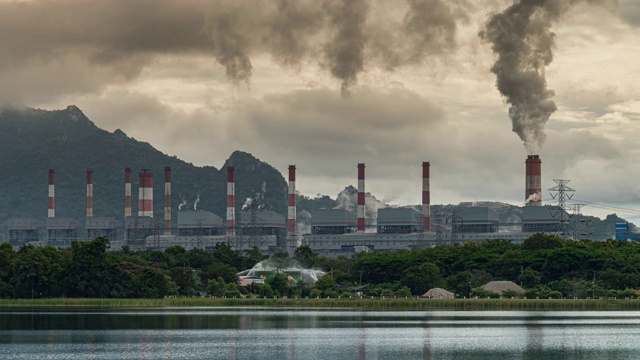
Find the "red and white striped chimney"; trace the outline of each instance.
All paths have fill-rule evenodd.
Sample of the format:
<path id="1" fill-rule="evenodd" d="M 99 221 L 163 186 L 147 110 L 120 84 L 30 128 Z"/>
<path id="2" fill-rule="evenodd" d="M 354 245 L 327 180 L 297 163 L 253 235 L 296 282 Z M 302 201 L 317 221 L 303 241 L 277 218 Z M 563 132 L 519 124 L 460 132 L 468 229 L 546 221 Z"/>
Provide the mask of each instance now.
<path id="1" fill-rule="evenodd" d="M 164 235 L 171 235 L 171 225 L 172 227 L 171 220 L 171 168 L 167 166 L 165 169 L 165 183 L 164 206 Z"/>
<path id="2" fill-rule="evenodd" d="M 142 216 L 153 217 L 153 175 L 151 171 L 147 169 L 143 169 L 139 174 L 139 193 L 138 212 L 138 216 Z"/>
<path id="3" fill-rule="evenodd" d="M 87 168 L 87 182 L 86 205 L 86 218 L 93 217 L 93 171 L 91 168 Z"/>
<path id="4" fill-rule="evenodd" d="M 538 155 L 528 155 L 526 162 L 525 187 L 525 206 L 542 206 L 541 172 L 541 160 Z"/>
<path id="5" fill-rule="evenodd" d="M 296 169 L 295 165 L 291 165 L 288 167 L 289 173 L 288 200 L 288 208 L 287 229 L 289 237 L 292 238 L 296 235 L 296 196 L 295 183 Z"/>
<path id="6" fill-rule="evenodd" d="M 131 217 L 132 215 L 132 199 L 131 176 L 131 168 L 127 167 L 126 166 L 125 173 L 125 207 L 124 214 L 125 218 L 127 217 Z"/>
<path id="7" fill-rule="evenodd" d="M 235 235 L 235 197 L 234 174 L 234 167 L 229 166 L 227 170 L 228 174 L 227 183 L 227 203 L 226 226 L 226 234 L 233 236 Z"/>
<path id="8" fill-rule="evenodd" d="M 423 227 L 423 231 L 430 232 L 430 222 L 431 218 L 430 205 L 430 162 L 423 162 L 422 167 L 423 171 L 422 191 L 422 205 Z"/>
<path id="9" fill-rule="evenodd" d="M 358 232 L 364 233 L 366 228 L 365 207 L 365 163 L 358 163 L 358 184 L 357 207 L 357 228 Z"/>
<path id="10" fill-rule="evenodd" d="M 55 216 L 55 202 L 54 175 L 55 173 L 53 169 L 50 169 L 48 173 L 48 217 L 50 218 L 54 218 Z"/>

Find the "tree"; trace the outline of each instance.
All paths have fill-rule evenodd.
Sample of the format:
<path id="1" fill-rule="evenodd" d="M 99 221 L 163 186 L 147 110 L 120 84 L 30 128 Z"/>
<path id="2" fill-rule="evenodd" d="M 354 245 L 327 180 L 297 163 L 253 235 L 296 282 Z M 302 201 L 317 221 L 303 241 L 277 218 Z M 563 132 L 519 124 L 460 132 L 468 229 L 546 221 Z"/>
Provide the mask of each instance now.
<path id="1" fill-rule="evenodd" d="M 276 292 L 280 295 L 282 295 L 286 294 L 287 290 L 289 287 L 289 283 L 286 275 L 285 275 L 281 273 L 276 273 L 272 278 L 268 279 L 267 280 L 267 284 Z"/>
<path id="2" fill-rule="evenodd" d="M 13 248 L 9 243 L 4 242 L 0 244 L 0 280 L 8 280 L 10 270 L 10 266 L 12 261 L 16 255 L 16 253 Z"/>
<path id="3" fill-rule="evenodd" d="M 334 278 L 328 274 L 325 274 L 325 275 L 321 277 L 316 281 L 315 285 L 316 289 L 320 290 L 321 291 L 323 296 L 327 296 L 336 292 L 337 286 L 336 282 Z"/>
<path id="4" fill-rule="evenodd" d="M 61 263 L 62 258 L 59 252 L 52 247 L 36 248 L 31 245 L 26 245 L 19 250 L 11 265 L 11 284 L 14 288 L 16 297 L 21 298 L 57 297 L 62 295 L 62 286 L 61 281 L 64 270 Z"/>
<path id="5" fill-rule="evenodd" d="M 410 288 L 412 293 L 419 295 L 423 294 L 432 288 L 440 287 L 444 287 L 445 283 L 439 268 L 434 263 L 424 263 L 418 266 L 414 266 L 407 269 L 402 273 L 401 282 L 404 285 Z"/>
<path id="6" fill-rule="evenodd" d="M 318 254 L 314 252 L 310 247 L 305 245 L 300 247 L 296 248 L 293 255 L 295 260 L 304 268 L 308 269 L 312 267 L 318 257 Z"/>
<path id="7" fill-rule="evenodd" d="M 528 267 L 522 273 L 518 278 L 518 280 L 524 288 L 533 288 L 539 285 L 541 281 L 541 277 L 540 273 Z"/>
<path id="8" fill-rule="evenodd" d="M 173 282 L 179 287 L 178 293 L 181 295 L 192 296 L 196 294 L 195 285 L 193 274 L 193 269 L 190 267 L 175 267 L 170 270 L 170 277 Z"/>
<path id="9" fill-rule="evenodd" d="M 106 251 L 109 245 L 109 240 L 104 237 L 99 237 L 89 242 L 73 242 L 71 250 L 71 258 L 65 273 L 66 292 L 68 297 L 111 297 L 111 288 L 120 278 L 121 270 L 109 262 Z"/>
<path id="10" fill-rule="evenodd" d="M 188 252 L 188 262 L 192 267 L 197 269 L 201 269 L 213 263 L 214 259 L 213 255 L 205 250 L 197 248 L 194 248 Z"/>
<path id="11" fill-rule="evenodd" d="M 237 283 L 238 279 L 237 274 L 237 269 L 229 265 L 222 263 L 215 262 L 214 264 L 209 265 L 202 269 L 200 276 L 201 282 L 205 283 L 211 279 L 216 279 L 220 277 L 227 283 Z"/>
<path id="12" fill-rule="evenodd" d="M 522 244 L 522 248 L 525 250 L 533 250 L 554 249 L 564 247 L 564 241 L 559 237 L 555 235 L 547 235 L 543 233 L 536 233 L 525 240 Z"/>
<path id="13" fill-rule="evenodd" d="M 225 280 L 220 277 L 216 278 L 218 279 L 211 279 L 207 281 L 206 291 L 208 295 L 213 296 L 220 297 L 225 295 L 225 289 L 226 285 Z"/>

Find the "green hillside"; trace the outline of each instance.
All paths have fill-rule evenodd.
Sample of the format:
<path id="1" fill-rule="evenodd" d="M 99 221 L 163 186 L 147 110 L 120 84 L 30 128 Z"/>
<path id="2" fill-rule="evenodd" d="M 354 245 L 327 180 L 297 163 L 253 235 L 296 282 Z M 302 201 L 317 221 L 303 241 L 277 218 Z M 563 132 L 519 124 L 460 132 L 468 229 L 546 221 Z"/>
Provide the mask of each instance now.
<path id="1" fill-rule="evenodd" d="M 232 165 L 236 168 L 236 207 L 240 207 L 247 197 L 255 196 L 256 192 L 262 193 L 263 201 L 267 208 L 286 215 L 286 183 L 282 174 L 268 164 L 257 159 L 250 154 L 238 151 L 234 152 L 220 169 L 210 166 L 198 167 L 157 150 L 147 143 L 138 141 L 117 130 L 111 133 L 99 128 L 75 106 L 70 106 L 63 110 L 50 111 L 31 109 L 0 109 L 0 148 L 3 155 L 0 160 L 0 220 L 5 231 L 7 218 L 24 216 L 42 219 L 47 217 L 47 173 L 50 168 L 55 169 L 56 191 L 56 216 L 84 218 L 86 203 L 86 168 L 94 169 L 94 215 L 122 218 L 124 210 L 124 167 L 132 167 L 132 193 L 134 214 L 137 208 L 138 188 L 138 172 L 142 169 L 151 169 L 154 175 L 154 212 L 159 213 L 163 211 L 164 183 L 164 166 L 172 167 L 172 199 L 174 222 L 178 205 L 185 199 L 188 208 L 192 208 L 199 194 L 198 210 L 209 210 L 224 218 L 226 205 L 226 167 Z"/>

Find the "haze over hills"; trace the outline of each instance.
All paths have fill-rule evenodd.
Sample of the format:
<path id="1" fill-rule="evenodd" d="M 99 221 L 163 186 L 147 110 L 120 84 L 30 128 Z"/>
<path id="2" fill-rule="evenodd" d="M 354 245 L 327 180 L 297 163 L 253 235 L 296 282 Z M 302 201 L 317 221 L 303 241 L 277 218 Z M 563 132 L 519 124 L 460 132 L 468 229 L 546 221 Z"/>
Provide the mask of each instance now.
<path id="1" fill-rule="evenodd" d="M 164 166 L 172 167 L 172 202 L 174 224 L 176 219 L 176 211 L 181 203 L 183 209 L 209 210 L 224 218 L 226 211 L 226 167 L 232 165 L 236 168 L 236 208 L 240 209 L 245 200 L 259 193 L 265 207 L 286 216 L 287 182 L 282 174 L 270 165 L 245 152 L 234 151 L 219 169 L 212 166 L 199 167 L 159 151 L 149 144 L 130 137 L 120 130 L 111 133 L 99 128 L 74 105 L 62 110 L 49 111 L 25 108 L 0 110 L 0 149 L 4 155 L 0 159 L 0 199 L 0 232 L 5 232 L 7 219 L 14 217 L 29 217 L 44 220 L 47 214 L 47 173 L 50 168 L 55 169 L 56 191 L 56 216 L 81 218 L 85 217 L 86 191 L 86 170 L 91 167 L 94 171 L 94 215 L 122 218 L 124 205 L 124 167 L 132 167 L 132 191 L 134 214 L 137 208 L 138 186 L 137 174 L 142 169 L 151 169 L 154 175 L 154 213 L 163 212 Z M 354 211 L 357 191 L 353 186 L 347 186 L 334 198 L 322 194 L 314 198 L 298 195 L 298 221 L 309 227 L 310 211 L 317 208 L 343 208 Z M 597 239 L 612 237 L 614 223 L 623 219 L 611 214 L 605 221 L 594 217 L 582 218 L 590 221 L 590 233 Z M 515 223 L 520 221 L 521 209 L 516 206 L 494 202 L 482 202 L 474 205 L 491 207 L 500 213 L 500 223 Z M 367 193 L 367 216 L 369 225 L 375 225 L 376 209 L 389 206 Z M 432 213 L 436 215 L 442 205 L 432 205 Z M 463 207 L 474 204 L 462 203 Z"/>
<path id="2" fill-rule="evenodd" d="M 5 225 L 7 218 L 25 216 L 43 219 L 47 216 L 47 173 L 50 168 L 55 169 L 56 197 L 56 216 L 81 218 L 85 216 L 86 192 L 86 170 L 91 167 L 94 171 L 94 216 L 111 216 L 122 219 L 124 204 L 124 170 L 127 166 L 132 168 L 132 196 L 136 213 L 138 192 L 138 172 L 142 169 L 151 169 L 154 175 L 154 212 L 161 213 L 163 209 L 164 183 L 164 166 L 172 167 L 172 206 L 176 211 L 180 203 L 186 202 L 185 208 L 193 208 L 199 196 L 198 209 L 211 211 L 224 217 L 226 202 L 226 167 L 232 165 L 236 168 L 236 205 L 240 207 L 246 199 L 260 192 L 267 208 L 286 215 L 286 183 L 282 174 L 272 167 L 247 153 L 235 151 L 225 162 L 220 169 L 210 166 L 198 167 L 157 150 L 147 143 L 138 141 L 119 130 L 110 133 L 99 128 L 75 106 L 70 106 L 63 110 L 49 111 L 30 109 L 5 109 L 0 111 L 0 149 L 4 155 L 0 160 L 2 171 L 0 177 L 0 221 Z"/>

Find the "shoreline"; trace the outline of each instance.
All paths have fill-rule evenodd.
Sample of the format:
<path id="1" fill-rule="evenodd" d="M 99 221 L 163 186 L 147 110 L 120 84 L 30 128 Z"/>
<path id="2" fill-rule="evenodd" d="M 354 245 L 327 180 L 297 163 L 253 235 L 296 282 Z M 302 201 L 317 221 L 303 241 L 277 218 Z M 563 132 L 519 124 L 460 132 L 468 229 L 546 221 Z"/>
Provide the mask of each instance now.
<path id="1" fill-rule="evenodd" d="M 141 309 L 148 308 L 197 307 L 250 307 L 297 308 L 301 309 L 310 308 L 344 308 L 381 311 L 493 311 L 497 310 L 508 311 L 590 311 L 594 310 L 623 311 L 640 310 L 640 300 L 636 299 L 611 300 L 585 299 L 576 300 L 572 299 L 454 299 L 250 299 L 194 298 L 138 299 L 89 299 L 53 298 L 51 299 L 0 299 L 0 311 L 21 308 L 95 308 L 99 309 L 118 308 L 136 308 Z"/>

